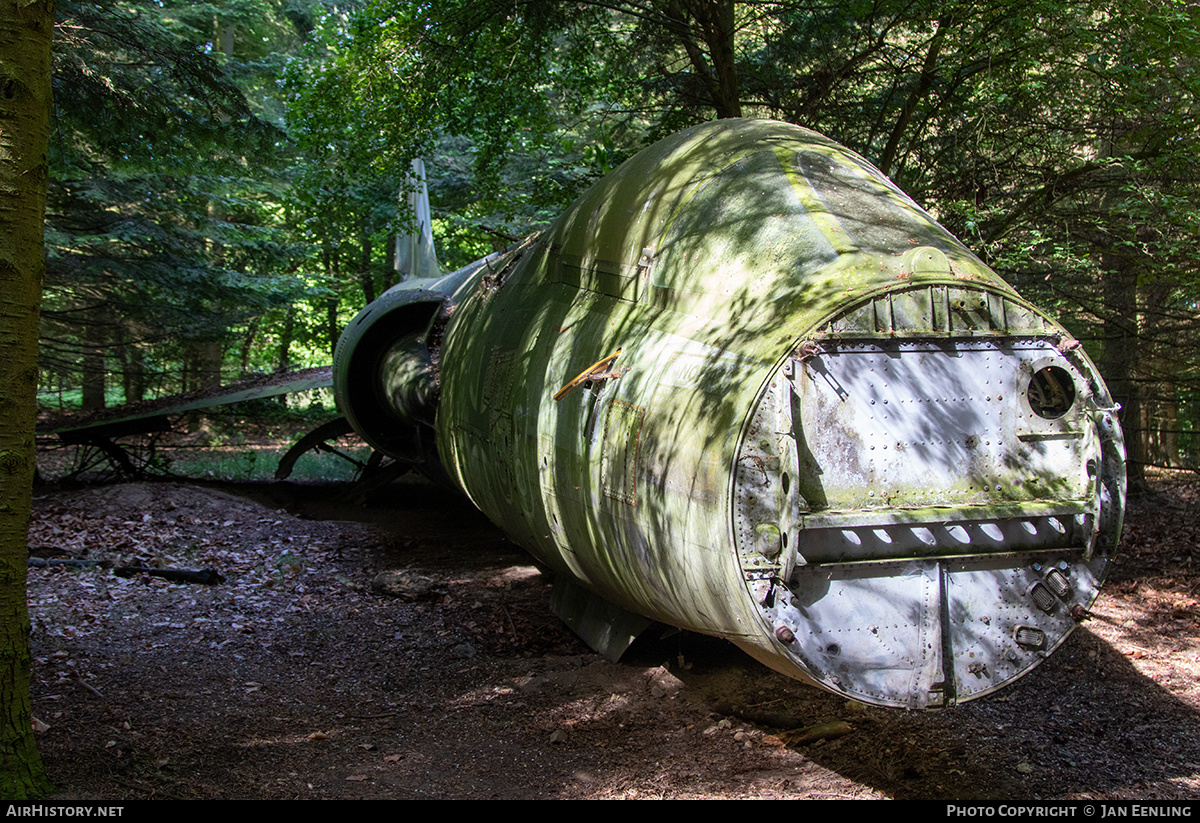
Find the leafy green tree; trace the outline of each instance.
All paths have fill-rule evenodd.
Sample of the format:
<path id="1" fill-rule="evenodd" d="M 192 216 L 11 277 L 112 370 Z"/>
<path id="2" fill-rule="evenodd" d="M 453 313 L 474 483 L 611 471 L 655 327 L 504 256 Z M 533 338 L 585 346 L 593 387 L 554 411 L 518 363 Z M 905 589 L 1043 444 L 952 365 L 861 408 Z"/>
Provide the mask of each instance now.
<path id="1" fill-rule="evenodd" d="M 819 129 L 866 155 L 1038 300 L 1055 305 L 1104 366 L 1124 407 L 1135 483 L 1142 463 L 1178 463 L 1181 441 L 1164 435 L 1171 426 L 1194 439 L 1196 398 L 1194 229 L 1197 217 L 1196 88 L 1197 8 L 1179 0 L 998 0 L 988 3 L 874 0 L 800 2 L 655 0 L 557 3 L 546 0 L 426 3 L 375 0 L 340 32 L 335 59 L 322 67 L 346 135 L 369 135 L 355 145 L 362 163 L 396 166 L 415 154 L 431 154 L 451 136 L 468 141 L 473 162 L 469 175 L 475 206 L 503 196 L 533 202 L 508 173 L 523 162 L 622 157 L 661 134 L 716 116 L 768 116 Z M 578 174 L 562 176 L 563 190 L 581 188 L 604 164 L 581 162 Z M 1153 422 L 1149 404 L 1163 410 L 1164 422 Z M 590 153 L 571 156 L 581 142 Z"/>
<path id="2" fill-rule="evenodd" d="M 51 205 L 51 289 L 47 304 L 47 363 L 78 369 L 86 354 L 122 341 L 126 376 L 171 368 L 195 375 L 235 348 L 244 367 L 268 361 L 253 350 L 271 340 L 273 363 L 291 360 L 294 341 L 321 339 L 328 350 L 349 313 L 390 284 L 393 237 L 408 227 L 401 199 L 411 159 L 426 159 L 443 261 L 452 269 L 548 221 L 586 185 L 658 136 L 715 116 L 768 116 L 817 128 L 865 154 L 1040 302 L 1054 304 L 1103 364 L 1125 406 L 1135 462 L 1173 462 L 1196 428 L 1194 270 L 1188 251 L 1196 219 L 1195 86 L 1196 10 L 1177 0 L 995 0 L 989 3 L 875 0 L 797 2 L 666 0 L 450 0 L 435 4 L 396 0 L 343 4 L 304 0 L 223 0 L 200 4 L 125 0 L 106 9 L 65 2 L 59 81 L 69 105 L 59 124 Z M 245 318 L 265 312 L 272 322 L 251 327 Z M 1164 425 L 1182 431 L 1181 439 L 1163 438 Z M 273 81 L 286 63 L 282 97 Z M 126 397 L 142 392 L 131 377 Z"/>

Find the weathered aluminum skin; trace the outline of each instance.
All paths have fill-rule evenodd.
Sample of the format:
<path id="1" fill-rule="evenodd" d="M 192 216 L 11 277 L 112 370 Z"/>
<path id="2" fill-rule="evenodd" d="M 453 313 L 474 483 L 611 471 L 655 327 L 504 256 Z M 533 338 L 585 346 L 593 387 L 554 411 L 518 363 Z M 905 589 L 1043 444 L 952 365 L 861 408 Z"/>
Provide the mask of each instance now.
<path id="1" fill-rule="evenodd" d="M 1026 302 L 866 161 L 818 134 L 782 123 L 729 119 L 696 127 L 647 148 L 589 190 L 549 230 L 423 294 L 443 303 L 421 330 L 437 380 L 435 467 L 520 544 L 558 571 L 564 583 L 559 611 L 596 646 L 617 654 L 642 626 L 632 614 L 729 639 L 777 670 L 869 703 L 916 708 L 943 706 L 987 693 L 1030 670 L 1062 641 L 1097 593 L 1121 530 L 1125 460 L 1112 402 L 1092 364 L 1062 328 Z M 352 342 L 382 339 L 359 320 L 338 363 L 382 358 Z M 352 419 L 386 419 L 357 409 L 351 382 L 342 378 L 337 390 Z M 375 378 L 376 396 L 396 394 L 386 375 Z M 403 408 L 390 419 L 406 426 Z"/>

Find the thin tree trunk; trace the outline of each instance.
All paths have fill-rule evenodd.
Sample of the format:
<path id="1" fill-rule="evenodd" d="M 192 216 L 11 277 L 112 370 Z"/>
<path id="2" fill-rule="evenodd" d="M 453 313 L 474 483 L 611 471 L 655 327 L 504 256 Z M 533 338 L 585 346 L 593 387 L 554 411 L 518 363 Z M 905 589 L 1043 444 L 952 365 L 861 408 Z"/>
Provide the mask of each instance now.
<path id="1" fill-rule="evenodd" d="M 333 360 L 336 355 L 336 347 L 340 332 L 338 321 L 339 302 L 337 296 L 330 296 L 326 302 L 326 315 L 329 352 L 330 359 Z"/>
<path id="2" fill-rule="evenodd" d="M 139 344 L 131 343 L 128 348 L 126 371 L 124 383 L 125 393 L 125 403 L 139 402 L 145 399 L 146 389 L 146 363 L 145 354 Z"/>
<path id="3" fill-rule="evenodd" d="M 896 120 L 888 141 L 877 165 L 884 174 L 891 174 L 892 166 L 899 154 L 902 139 L 920 102 L 927 96 L 937 75 L 940 53 L 946 32 L 954 24 L 948 19 L 943 19 L 936 22 L 936 31 L 929 44 L 919 80 L 910 93 Z"/>
<path id="4" fill-rule="evenodd" d="M 249 372 L 249 362 L 257 336 L 258 330 L 258 323 L 251 323 L 243 333 L 241 342 L 240 359 L 240 375 L 245 377 Z"/>
<path id="5" fill-rule="evenodd" d="M 366 301 L 368 305 L 376 299 L 376 288 L 373 277 L 371 260 L 373 249 L 373 245 L 369 234 L 364 226 L 362 233 L 362 252 L 361 257 L 360 280 Z"/>
<path id="6" fill-rule="evenodd" d="M 105 351 L 108 345 L 107 336 L 107 328 L 100 318 L 101 309 L 97 308 L 92 313 L 92 317 L 84 327 L 84 351 L 82 359 L 82 407 L 85 411 L 106 408 L 106 380 Z"/>
<path id="7" fill-rule="evenodd" d="M 285 320 L 283 330 L 280 338 L 277 371 L 287 371 L 290 367 L 290 346 L 292 345 L 295 332 L 295 321 L 296 311 L 294 307 L 289 307 Z"/>
<path id="8" fill-rule="evenodd" d="M 222 384 L 222 372 L 224 348 L 222 339 L 213 337 L 203 340 L 200 345 L 199 352 L 199 388 L 208 389 L 219 388 Z"/>
<path id="9" fill-rule="evenodd" d="M 326 300 L 326 326 L 330 358 L 335 358 L 337 340 L 340 334 L 340 330 L 338 322 L 338 313 L 339 301 L 335 290 Z M 331 245 L 327 237 L 323 253 L 325 272 L 332 282 L 340 285 L 341 279 L 340 274 L 339 259 L 337 251 L 331 248 Z"/>
<path id="10" fill-rule="evenodd" d="M 130 340 L 124 329 L 118 326 L 115 328 L 116 344 L 115 348 L 119 359 L 124 402 L 129 403 L 139 402 L 144 399 L 144 356 L 136 343 Z"/>
<path id="11" fill-rule="evenodd" d="M 0 721 L 0 796 L 14 801 L 37 798 L 51 791 L 31 728 L 29 621 L 26 593 L 27 534 L 30 516 L 32 479 L 35 471 L 34 429 L 37 369 L 38 311 L 45 268 L 43 241 L 51 89 L 50 50 L 54 19 L 53 3 L 45 0 L 0 0 Z"/>
<path id="12" fill-rule="evenodd" d="M 710 101 L 718 118 L 732 118 L 741 117 L 740 91 L 736 68 L 734 3 L 730 0 L 671 0 L 667 8 L 668 24 L 687 54 L 693 69 L 706 87 Z"/>
<path id="13" fill-rule="evenodd" d="M 1100 258 L 1103 275 L 1102 291 L 1108 316 L 1105 321 L 1105 342 L 1102 358 L 1101 371 L 1115 401 L 1121 405 L 1120 418 L 1124 429 L 1127 458 L 1127 481 L 1130 494 L 1142 493 L 1148 488 L 1145 477 L 1145 433 L 1141 425 L 1142 413 L 1141 396 L 1135 379 L 1139 344 L 1138 303 L 1138 267 L 1119 254 L 1107 253 Z"/>

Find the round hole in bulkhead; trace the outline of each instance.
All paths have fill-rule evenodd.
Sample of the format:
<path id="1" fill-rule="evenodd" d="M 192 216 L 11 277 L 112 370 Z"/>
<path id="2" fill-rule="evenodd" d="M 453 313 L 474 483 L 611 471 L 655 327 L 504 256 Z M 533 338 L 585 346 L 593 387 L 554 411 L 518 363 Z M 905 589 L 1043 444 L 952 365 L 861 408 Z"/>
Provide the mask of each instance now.
<path id="1" fill-rule="evenodd" d="M 1047 366 L 1033 374 L 1027 392 L 1027 398 L 1034 413 L 1045 419 L 1057 419 L 1066 414 L 1074 403 L 1076 392 L 1074 381 L 1068 371 L 1058 366 Z"/>

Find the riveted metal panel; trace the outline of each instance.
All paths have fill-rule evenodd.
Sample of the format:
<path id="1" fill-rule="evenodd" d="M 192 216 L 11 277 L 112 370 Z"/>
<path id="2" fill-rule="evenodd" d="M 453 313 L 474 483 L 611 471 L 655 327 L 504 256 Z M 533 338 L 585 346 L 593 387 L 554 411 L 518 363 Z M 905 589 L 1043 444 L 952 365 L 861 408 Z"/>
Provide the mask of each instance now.
<path id="1" fill-rule="evenodd" d="M 638 505 L 637 486 L 639 445 L 643 422 L 646 412 L 644 408 L 618 400 L 613 400 L 608 407 L 606 418 L 601 463 L 601 485 L 605 495 L 633 506 Z"/>

